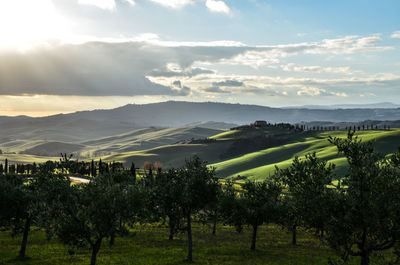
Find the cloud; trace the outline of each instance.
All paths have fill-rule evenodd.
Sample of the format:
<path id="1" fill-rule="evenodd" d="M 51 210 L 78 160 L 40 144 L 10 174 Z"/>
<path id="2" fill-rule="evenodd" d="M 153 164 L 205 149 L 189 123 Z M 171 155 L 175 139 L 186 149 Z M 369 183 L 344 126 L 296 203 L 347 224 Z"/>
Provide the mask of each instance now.
<path id="1" fill-rule="evenodd" d="M 181 69 L 179 65 L 173 64 L 166 64 L 168 65 L 164 68 L 152 70 L 148 75 L 150 76 L 157 77 L 191 77 L 204 74 L 213 74 L 216 72 L 215 71 L 208 69 L 198 67 L 194 68 L 191 67 L 186 69 Z"/>
<path id="2" fill-rule="evenodd" d="M 228 14 L 230 13 L 230 9 L 226 4 L 225 2 L 217 0 L 207 0 L 206 3 L 206 7 L 212 12 L 216 12 Z"/>
<path id="3" fill-rule="evenodd" d="M 238 81 L 234 80 L 224 80 L 226 81 L 215 82 L 211 83 L 214 85 L 212 86 L 222 87 L 220 86 L 225 87 L 239 87 L 244 85 L 243 82 Z"/>
<path id="4" fill-rule="evenodd" d="M 26 54 L 14 53 L 0 53 L 0 95 L 68 95 L 91 96 L 126 96 L 149 95 L 164 95 L 177 96 L 188 95 L 191 90 L 187 87 L 171 87 L 152 82 L 146 77 L 146 73 L 165 64 L 169 61 L 180 62 L 180 58 L 167 48 L 161 49 L 155 49 L 151 46 L 141 43 L 126 43 L 122 44 L 108 43 L 89 43 L 81 45 L 65 45 L 54 47 L 50 49 L 41 49 Z"/>
<path id="5" fill-rule="evenodd" d="M 312 66 L 298 66 L 293 63 L 289 63 L 289 64 L 281 66 L 283 70 L 289 72 L 300 72 L 319 73 L 323 73 L 342 74 L 350 74 L 354 73 L 350 70 L 350 67 L 332 67 Z"/>
<path id="6" fill-rule="evenodd" d="M 116 4 L 115 0 L 79 0 L 78 3 L 82 5 L 91 5 L 97 7 L 101 9 L 109 10 L 113 10 L 116 8 Z M 135 5 L 135 2 L 132 0 L 122 0 L 132 5 Z"/>
<path id="7" fill-rule="evenodd" d="M 225 64 L 238 65 L 244 65 L 249 66 L 254 68 L 258 68 L 258 67 L 270 64 L 275 64 L 280 62 L 281 61 L 277 58 L 281 56 L 280 55 L 271 51 L 265 51 L 249 50 L 251 51 L 246 51 L 233 57 L 233 58 L 221 60 L 221 63 Z"/>
<path id="8" fill-rule="evenodd" d="M 149 0 L 153 2 L 167 7 L 176 9 L 181 8 L 187 5 L 192 5 L 198 2 L 205 2 L 205 6 L 212 12 L 229 14 L 231 10 L 225 2 L 220 0 Z"/>
<path id="9" fill-rule="evenodd" d="M 176 89 L 172 90 L 176 93 L 176 95 L 182 96 L 186 96 L 190 94 L 191 93 L 191 89 L 188 87 L 187 86 L 183 86 L 182 82 L 179 80 L 177 80 L 172 83 L 172 87 Z"/>
<path id="10" fill-rule="evenodd" d="M 381 52 L 395 49 L 393 46 L 377 46 L 377 44 L 383 40 L 379 36 L 375 35 L 365 37 L 352 35 L 340 38 L 332 39 L 325 39 L 319 42 L 307 42 L 281 45 L 261 46 L 249 47 L 239 54 L 231 58 L 222 60 L 221 63 L 235 65 L 244 65 L 256 68 L 267 65 L 276 64 L 280 62 L 280 59 L 300 54 L 333 55 L 339 55 L 372 52 Z"/>
<path id="11" fill-rule="evenodd" d="M 194 0 L 150 0 L 153 2 L 167 7 L 174 8 L 180 8 L 187 5 L 193 4 L 198 1 Z"/>
<path id="12" fill-rule="evenodd" d="M 391 34 L 391 38 L 400 38 L 400 31 L 396 31 Z"/>
<path id="13" fill-rule="evenodd" d="M 357 89 L 359 94 L 376 88 L 392 90 L 400 86 L 400 77 L 395 75 L 376 75 L 365 77 L 350 76 L 345 78 L 300 78 L 262 75 L 229 74 L 223 75 L 218 72 L 202 67 L 209 65 L 234 63 L 240 65 L 247 62 L 248 65 L 262 65 L 268 61 L 272 63 L 283 57 L 322 51 L 323 41 L 314 44 L 306 43 L 268 46 L 250 46 L 240 43 L 226 41 L 218 42 L 165 42 L 155 35 L 141 36 L 134 38 L 105 42 L 98 41 L 74 45 L 50 42 L 47 46 L 35 49 L 23 54 L 16 52 L 0 51 L 0 95 L 60 95 L 83 96 L 136 96 L 140 95 L 157 96 L 183 96 L 202 91 L 224 93 L 226 86 L 231 94 L 248 93 L 259 93 L 266 91 L 271 94 L 276 91 L 277 95 L 282 95 L 282 91 L 297 91 L 299 87 L 307 87 L 324 89 L 338 93 L 347 93 L 347 89 Z M 354 45 L 360 51 L 379 51 L 391 48 L 387 46 L 376 46 L 376 37 L 372 38 L 352 38 L 340 49 L 347 54 L 346 46 L 354 52 Z M 350 69 L 346 67 L 301 66 L 288 64 L 288 70 L 314 73 L 329 72 L 336 74 L 344 73 Z M 309 89 L 299 94 L 315 93 Z M 338 52 L 337 46 L 332 52 Z M 331 53 L 326 48 L 325 53 Z M 179 80 L 181 84 L 173 82 Z"/>
<path id="14" fill-rule="evenodd" d="M 221 87 L 212 86 L 214 87 L 205 88 L 203 91 L 211 93 L 227 94 L 229 94 L 232 92 L 219 88 Z"/>
<path id="15" fill-rule="evenodd" d="M 79 0 L 78 3 L 82 5 L 92 5 L 97 7 L 103 9 L 113 10 L 116 6 L 115 0 Z"/>
<path id="16" fill-rule="evenodd" d="M 303 87 L 305 88 L 301 88 L 297 93 L 298 96 L 318 96 L 322 94 L 320 93 L 325 93 L 326 91 L 326 90 L 315 87 Z"/>

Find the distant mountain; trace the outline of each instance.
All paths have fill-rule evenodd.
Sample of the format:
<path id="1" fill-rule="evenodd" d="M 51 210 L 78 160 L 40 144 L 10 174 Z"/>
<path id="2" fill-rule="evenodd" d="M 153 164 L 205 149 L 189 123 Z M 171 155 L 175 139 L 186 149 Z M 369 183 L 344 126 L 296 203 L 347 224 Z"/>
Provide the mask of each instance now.
<path id="1" fill-rule="evenodd" d="M 265 120 L 272 123 L 285 122 L 292 123 L 318 121 L 341 122 L 354 122 L 366 120 L 400 120 L 400 108 L 336 109 L 308 109 L 300 108 L 290 109 L 274 108 L 262 106 L 206 102 L 202 103 L 169 101 L 167 102 L 139 105 L 132 104 L 109 110 L 82 111 L 69 114 L 62 114 L 45 117 L 35 118 L 22 116 L 16 117 L 0 117 L 0 143 L 16 140 L 47 140 L 78 143 L 104 137 L 125 133 L 137 129 L 152 127 L 179 127 L 189 124 L 201 123 L 208 121 L 221 122 L 231 124 L 248 124 L 257 120 Z M 215 129 L 215 124 L 210 126 Z"/>
<path id="2" fill-rule="evenodd" d="M 346 104 L 326 105 L 308 105 L 300 106 L 288 107 L 284 107 L 287 109 L 339 109 L 391 109 L 400 108 L 400 105 L 389 102 L 381 102 L 383 103 L 362 104 Z"/>

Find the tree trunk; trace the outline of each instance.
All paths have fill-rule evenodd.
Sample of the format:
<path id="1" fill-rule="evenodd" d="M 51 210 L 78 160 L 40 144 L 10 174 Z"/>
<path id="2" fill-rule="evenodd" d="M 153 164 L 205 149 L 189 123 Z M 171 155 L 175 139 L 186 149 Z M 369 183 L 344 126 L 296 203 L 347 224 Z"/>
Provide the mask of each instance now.
<path id="1" fill-rule="evenodd" d="M 170 229 L 169 233 L 170 231 L 169 236 L 169 240 L 172 241 L 174 237 L 174 233 L 175 225 L 173 219 L 174 218 L 169 218 L 169 231 Z"/>
<path id="2" fill-rule="evenodd" d="M 109 244 L 110 247 L 114 246 L 115 242 L 115 233 L 114 231 L 111 235 L 110 239 Z"/>
<path id="3" fill-rule="evenodd" d="M 192 256 L 192 235 L 191 220 L 191 216 L 189 213 L 187 216 L 187 227 L 188 245 L 188 252 L 187 261 L 191 262 L 193 261 Z"/>
<path id="4" fill-rule="evenodd" d="M 31 219 L 32 218 L 28 217 L 25 222 L 24 230 L 23 234 L 23 238 L 21 244 L 19 255 L 19 258 L 25 258 L 26 247 L 27 245 L 28 236 L 30 229 L 31 223 Z"/>
<path id="5" fill-rule="evenodd" d="M 252 225 L 253 229 L 252 238 L 251 248 L 249 249 L 254 250 L 255 250 L 256 245 L 256 241 L 257 235 L 258 225 Z"/>
<path id="6" fill-rule="evenodd" d="M 96 263 L 96 261 L 97 255 L 100 249 L 102 240 L 102 237 L 98 239 L 97 240 L 93 246 L 92 247 L 91 265 L 95 265 Z"/>
<path id="7" fill-rule="evenodd" d="M 293 225 L 292 230 L 292 245 L 297 245 L 297 226 L 295 225 Z"/>
<path id="8" fill-rule="evenodd" d="M 213 222 L 213 226 L 212 235 L 216 235 L 217 220 L 217 216 L 215 214 Z"/>
<path id="9" fill-rule="evenodd" d="M 361 265 L 369 265 L 370 261 L 369 263 L 370 260 L 369 259 L 369 251 L 367 250 L 363 250 L 361 256 Z"/>
<path id="10" fill-rule="evenodd" d="M 364 226 L 363 230 L 361 246 L 361 265 L 369 265 L 369 252 L 366 246 L 367 244 L 367 231 L 365 227 Z"/>

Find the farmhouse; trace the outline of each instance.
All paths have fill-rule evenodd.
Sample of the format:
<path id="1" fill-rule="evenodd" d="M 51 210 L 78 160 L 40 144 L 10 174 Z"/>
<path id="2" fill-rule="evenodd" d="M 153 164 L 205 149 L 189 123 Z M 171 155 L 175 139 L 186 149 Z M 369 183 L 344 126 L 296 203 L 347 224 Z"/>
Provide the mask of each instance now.
<path id="1" fill-rule="evenodd" d="M 259 120 L 255 121 L 252 125 L 252 126 L 257 127 L 264 127 L 268 125 L 266 121 L 262 120 Z"/>

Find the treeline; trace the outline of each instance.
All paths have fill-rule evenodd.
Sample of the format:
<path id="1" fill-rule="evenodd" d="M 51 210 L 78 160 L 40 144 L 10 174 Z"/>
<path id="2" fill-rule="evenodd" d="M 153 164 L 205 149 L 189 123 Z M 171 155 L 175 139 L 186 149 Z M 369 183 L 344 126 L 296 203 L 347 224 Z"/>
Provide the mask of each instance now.
<path id="1" fill-rule="evenodd" d="M 229 181 L 223 182 L 216 177 L 215 171 L 197 157 L 188 160 L 183 168 L 164 171 L 159 167 L 154 172 L 152 167 L 139 177 L 133 166 L 131 171 L 123 170 L 99 174 L 88 183 L 73 185 L 65 172 L 49 167 L 47 163 L 39 165 L 35 174 L 1 174 L 0 179 L 0 227 L 12 231 L 12 235 L 23 234 L 19 256 L 24 258 L 31 226 L 42 228 L 49 237 L 57 237 L 63 244 L 91 248 L 91 264 L 96 264 L 96 257 L 104 241 L 112 246 L 118 237 L 126 235 L 140 223 L 160 222 L 168 224 L 170 241 L 179 231 L 187 235 L 187 261 L 193 261 L 192 223 L 199 220 L 213 225 L 213 234 L 217 234 L 217 224 L 231 225 L 240 233 L 244 226 L 251 226 L 252 232 L 250 250 L 256 249 L 258 228 L 264 224 L 275 224 L 286 228 L 292 232 L 292 244 L 297 244 L 297 229 L 301 227 L 314 231 L 315 235 L 337 252 L 345 263 L 351 255 L 360 257 L 361 265 L 370 264 L 371 255 L 390 249 L 400 250 L 400 150 L 391 157 L 385 157 L 374 150 L 371 142 L 362 142 L 350 132 L 347 138 L 329 138 L 329 140 L 347 160 L 349 166 L 345 176 L 335 176 L 335 165 L 321 161 L 315 154 L 310 154 L 301 159 L 296 157 L 289 168 L 276 170 L 276 174 L 262 182 L 249 181 L 240 184 Z M 393 251 L 393 261 L 396 265 L 400 260 L 396 255 L 397 251 Z M 68 157 L 64 156 L 64 170 L 68 171 Z"/>
<path id="2" fill-rule="evenodd" d="M 249 125 L 244 125 L 232 128 L 229 130 L 243 130 L 255 128 L 277 128 L 285 130 L 294 131 L 338 131 L 343 130 L 347 131 L 351 130 L 355 131 L 376 130 L 390 130 L 391 126 L 385 124 L 381 125 L 365 123 L 349 124 L 345 125 L 314 125 L 312 121 L 308 124 L 298 123 L 294 124 L 286 123 L 268 123 L 265 121 L 257 121 Z M 315 123 L 320 123 L 319 121 Z"/>
<path id="3" fill-rule="evenodd" d="M 82 177 L 95 177 L 99 174 L 110 173 L 125 171 L 130 171 L 132 168 L 125 168 L 123 163 L 117 162 L 102 162 L 102 160 L 96 161 L 92 160 L 91 162 L 74 160 L 72 159 L 72 155 L 69 155 L 61 153 L 60 161 L 48 161 L 43 164 L 38 164 L 34 163 L 30 164 L 18 164 L 20 163 L 13 164 L 6 159 L 4 165 L 0 162 L 0 174 L 20 174 L 35 175 L 41 168 L 42 172 L 44 167 L 49 172 L 57 173 L 60 172 L 65 174 L 67 173 L 71 175 Z"/>

